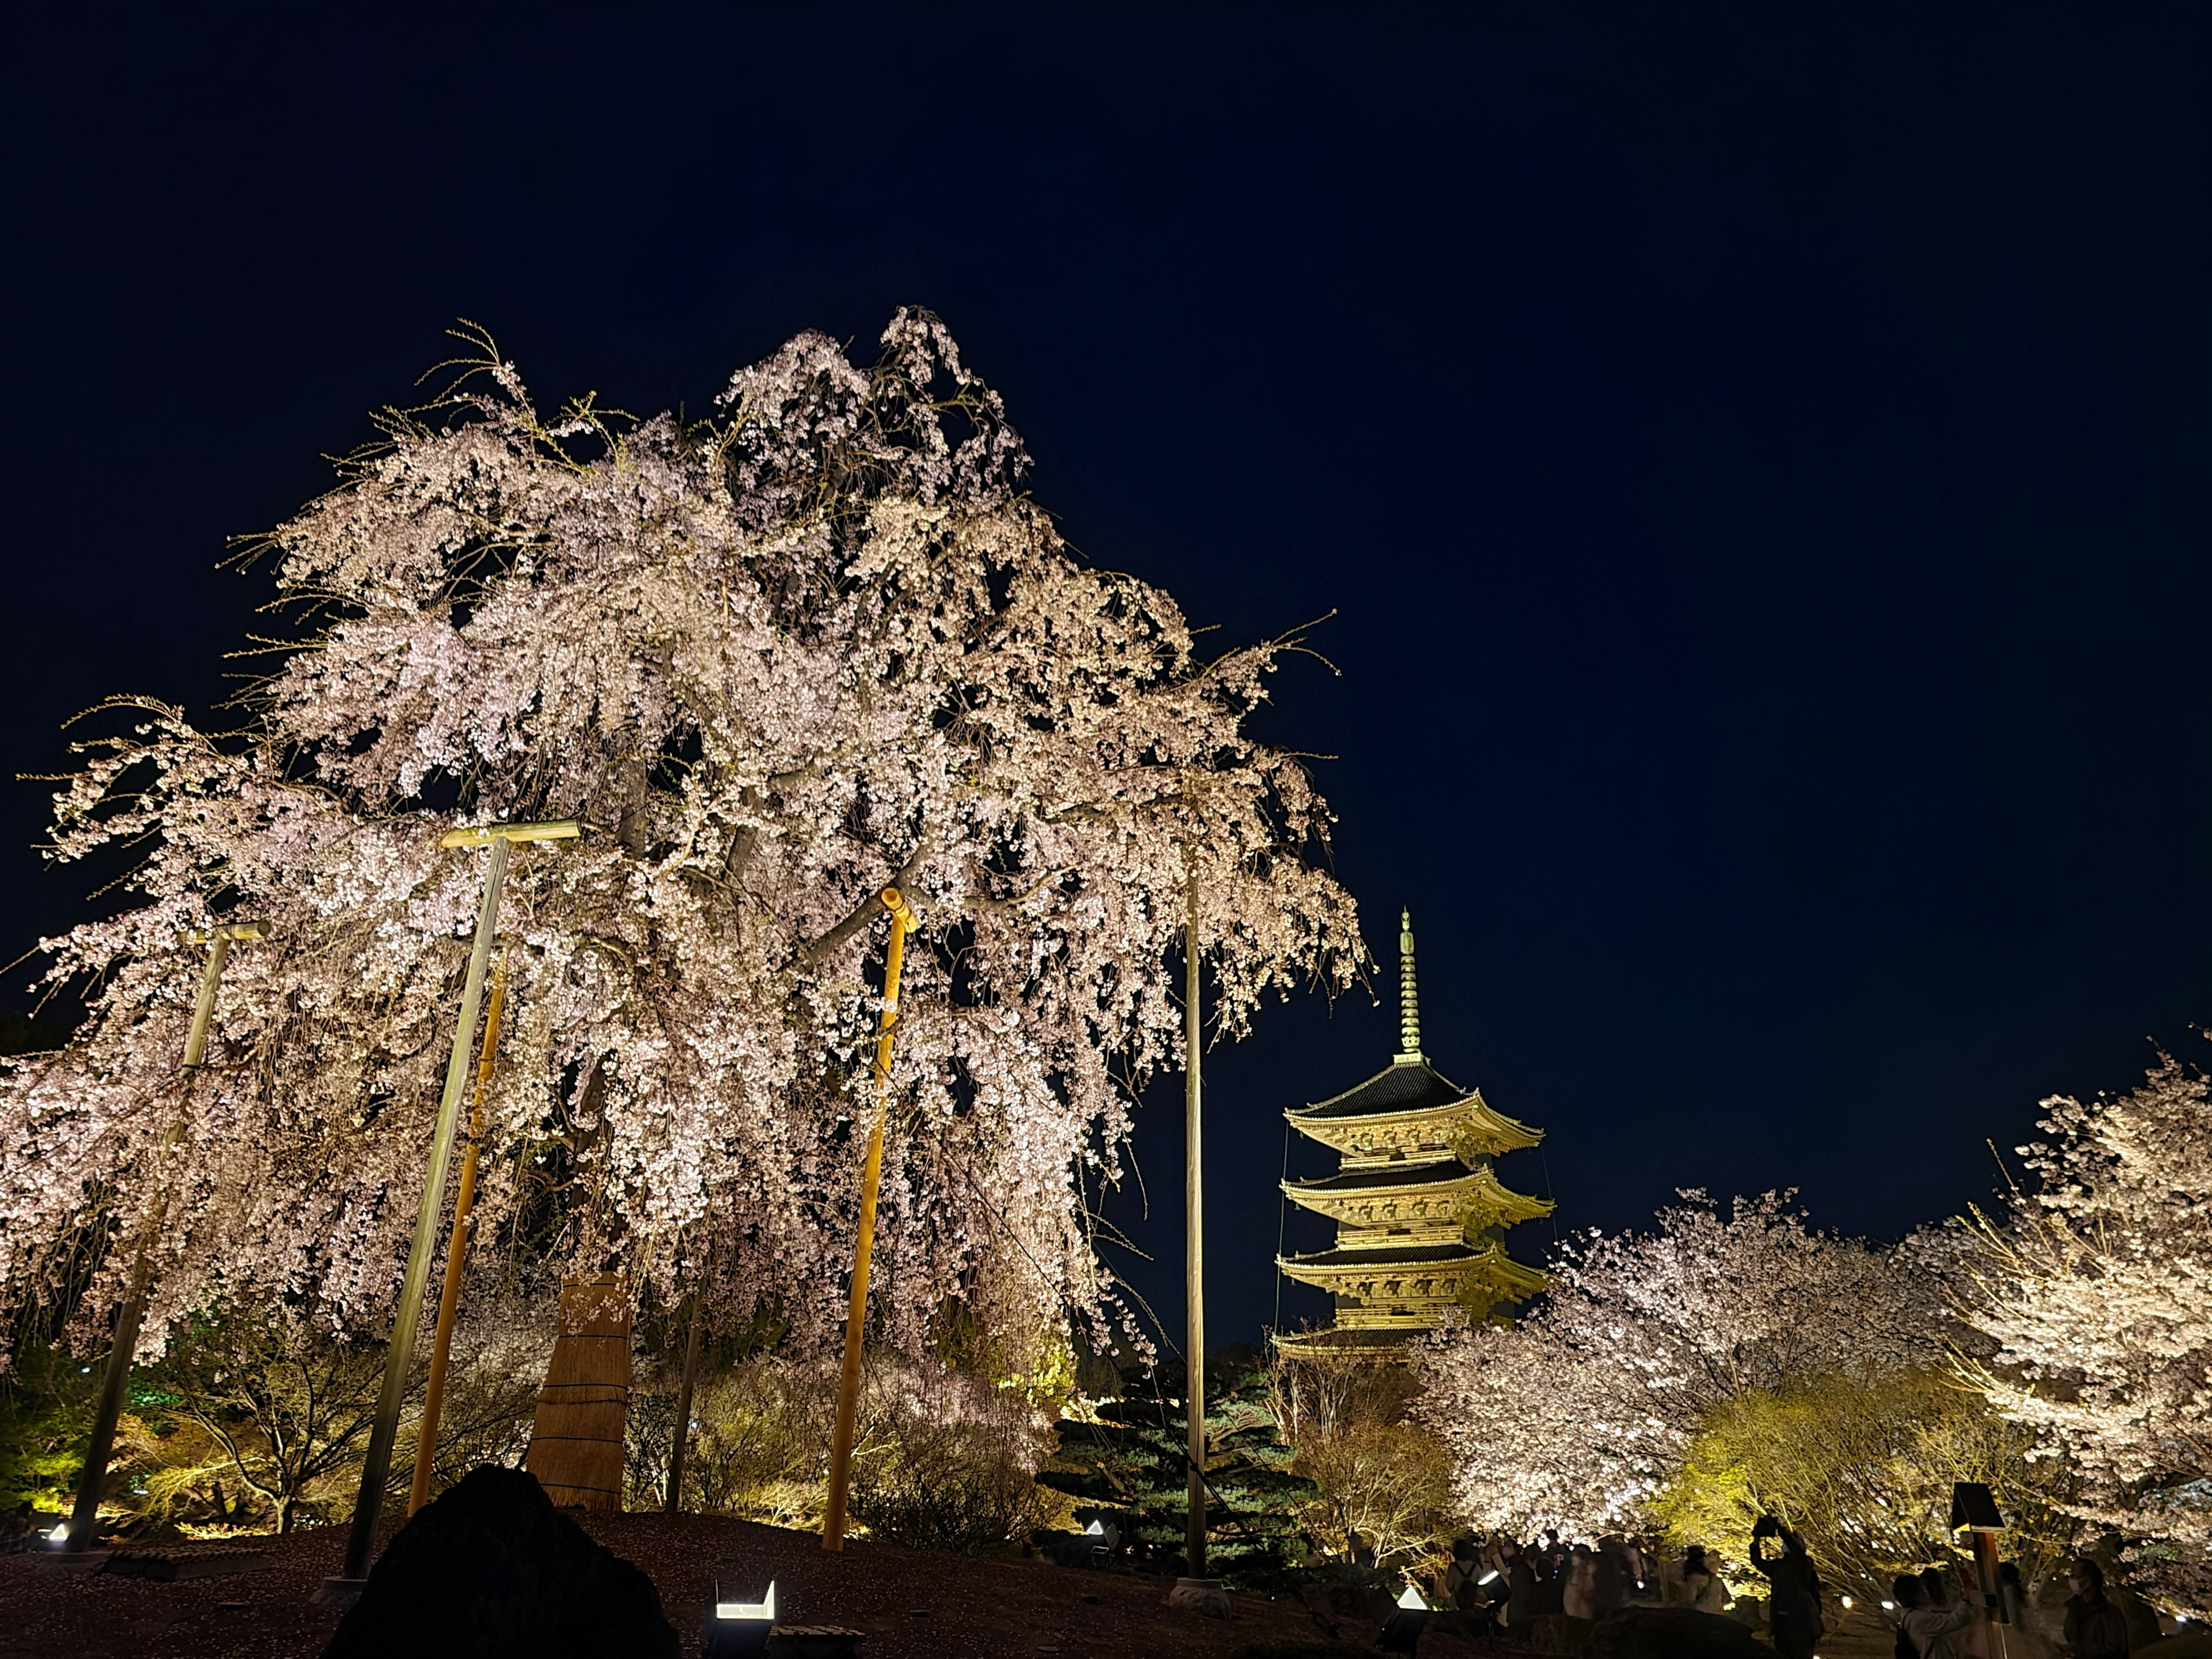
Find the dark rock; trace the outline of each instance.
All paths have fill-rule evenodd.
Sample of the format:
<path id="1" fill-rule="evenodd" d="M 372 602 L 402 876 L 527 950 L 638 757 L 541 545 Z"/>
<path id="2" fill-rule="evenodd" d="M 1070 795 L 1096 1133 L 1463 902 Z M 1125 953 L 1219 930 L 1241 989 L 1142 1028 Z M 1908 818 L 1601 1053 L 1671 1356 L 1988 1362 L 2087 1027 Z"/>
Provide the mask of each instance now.
<path id="1" fill-rule="evenodd" d="M 1681 1607 L 1632 1607 L 1599 1623 L 1593 1631 L 1589 1650 L 1591 1659 L 1771 1659 L 1771 1650 L 1758 1642 L 1746 1626 L 1725 1616 Z"/>
<path id="2" fill-rule="evenodd" d="M 331 1659 L 678 1659 L 679 1643 L 647 1574 L 589 1538 L 574 1521 L 555 1509 L 535 1477 L 524 1471 L 486 1467 L 475 1471 L 414 1516 L 392 1540 L 370 1572 L 359 1601 L 344 1617 L 324 1654 Z"/>

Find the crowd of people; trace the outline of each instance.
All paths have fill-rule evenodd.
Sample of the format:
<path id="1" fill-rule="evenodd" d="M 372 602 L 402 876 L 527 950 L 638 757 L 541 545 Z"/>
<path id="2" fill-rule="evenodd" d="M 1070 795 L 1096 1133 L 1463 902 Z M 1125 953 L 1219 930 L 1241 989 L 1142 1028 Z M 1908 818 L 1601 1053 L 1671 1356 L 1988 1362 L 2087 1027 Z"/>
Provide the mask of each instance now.
<path id="1" fill-rule="evenodd" d="M 1815 1659 L 1817 1645 L 1849 1599 L 1830 1596 L 1800 1535 L 1768 1516 L 1752 1534 L 1749 1565 L 1761 1577 L 1764 1595 L 1737 1597 L 1724 1577 L 1718 1556 L 1698 1545 L 1667 1556 L 1638 1538 L 1610 1534 L 1594 1544 L 1565 1542 L 1554 1529 L 1528 1543 L 1501 1535 L 1459 1539 L 1440 1587 L 1443 1601 L 1469 1616 L 1474 1632 L 1542 1652 L 1581 1651 L 1598 1623 L 1638 1604 L 1735 1617 L 1763 1627 L 1781 1659 Z M 2024 1586 L 2014 1563 L 2001 1564 L 1996 1610 L 1956 1571 L 1934 1567 L 1897 1578 L 1881 1612 L 1894 1631 L 1894 1659 L 2122 1659 L 2160 1634 L 2155 1614 L 2137 1598 L 2108 1589 L 2100 1564 L 2086 1556 L 2071 1562 L 2063 1607 L 2039 1602 Z"/>
<path id="2" fill-rule="evenodd" d="M 1595 1544 L 1564 1542 L 1556 1530 L 1547 1530 L 1540 1540 L 1524 1543 L 1500 1534 L 1486 1539 L 1467 1536 L 1455 1542 L 1443 1586 L 1443 1599 L 1473 1616 L 1477 1629 L 1492 1635 L 1528 1637 L 1543 1620 L 1565 1620 L 1569 1632 L 1587 1628 L 1636 1602 L 1703 1606 L 1718 1612 L 1721 1605 L 1713 1600 L 1717 1577 L 1702 1567 L 1702 1552 L 1689 1552 L 1700 1564 L 1694 1585 L 1679 1571 L 1669 1572 L 1659 1555 L 1640 1540 L 1612 1534 Z"/>

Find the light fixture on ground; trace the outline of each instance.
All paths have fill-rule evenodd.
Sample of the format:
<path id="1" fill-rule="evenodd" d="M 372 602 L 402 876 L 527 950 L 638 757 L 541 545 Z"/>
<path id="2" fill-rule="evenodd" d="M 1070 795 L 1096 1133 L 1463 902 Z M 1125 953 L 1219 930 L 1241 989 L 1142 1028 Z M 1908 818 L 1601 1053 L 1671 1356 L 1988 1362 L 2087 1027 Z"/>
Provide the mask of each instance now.
<path id="1" fill-rule="evenodd" d="M 577 821 L 489 825 L 448 831 L 438 842 L 440 848 L 489 847 L 490 856 L 416 1226 L 388 1348 L 386 1369 L 356 1502 L 342 1576 L 325 1580 L 314 1600 L 343 1606 L 357 1599 L 366 1578 L 386 1486 L 458 1124 L 501 898 L 512 847 L 518 842 L 574 839 L 580 833 Z"/>
<path id="2" fill-rule="evenodd" d="M 155 1196 L 138 1239 L 131 1281 L 114 1327 L 110 1353 L 70 1520 L 51 1536 L 75 1556 L 89 1551 L 97 1535 L 97 1513 L 151 1280 L 154 1255 L 167 1212 L 167 1162 L 185 1133 L 191 1092 L 204 1060 L 216 991 L 233 942 L 265 938 L 270 930 L 265 921 L 227 922 L 187 936 L 188 944 L 206 944 L 209 952 L 180 1066 L 181 1078 L 176 1115 L 159 1151 L 155 1171 Z"/>
<path id="3" fill-rule="evenodd" d="M 742 1659 L 765 1652 L 776 1616 L 776 1586 L 773 1579 L 755 1599 L 745 1599 L 749 1592 L 737 1592 L 718 1577 L 704 1649 L 705 1659 Z"/>
<path id="4" fill-rule="evenodd" d="M 1397 1608 L 1383 1626 L 1377 1641 L 1381 1652 L 1414 1654 L 1430 1617 L 1427 1603 L 1417 1588 L 1409 1583 L 1397 1601 Z"/>

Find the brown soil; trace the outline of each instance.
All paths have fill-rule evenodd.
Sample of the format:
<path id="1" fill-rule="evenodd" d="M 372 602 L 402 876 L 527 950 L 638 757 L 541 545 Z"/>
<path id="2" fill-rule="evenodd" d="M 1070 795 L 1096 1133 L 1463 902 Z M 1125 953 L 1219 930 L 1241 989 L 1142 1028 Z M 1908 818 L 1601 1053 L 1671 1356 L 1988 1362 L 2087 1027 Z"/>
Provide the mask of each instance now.
<path id="1" fill-rule="evenodd" d="M 1063 1569 L 1039 1562 L 971 1559 L 860 1541 L 825 1555 L 816 1536 L 715 1517 L 611 1515 L 586 1520 L 592 1535 L 651 1575 L 688 1656 L 699 1654 L 719 1558 L 733 1558 L 744 1580 L 775 1579 L 781 1623 L 841 1625 L 866 1632 L 865 1659 L 1006 1659 L 1054 1653 L 1065 1659 L 1227 1659 L 1246 1647 L 1327 1643 L 1322 1624 L 1296 1599 L 1237 1594 L 1233 1620 L 1221 1622 L 1165 1607 L 1163 1581 Z M 262 1571 L 163 1583 L 50 1567 L 27 1556 L 0 1557 L 0 1650 L 17 1659 L 90 1659 L 160 1654 L 166 1659 L 313 1659 L 325 1644 L 339 1615 L 307 1600 L 323 1577 L 340 1569 L 344 1531 L 333 1528 L 250 1541 L 270 1558 Z M 1337 1626 L 1345 1653 L 1376 1650 L 1376 1621 L 1324 1613 Z M 1485 1644 L 1432 1632 L 1420 1644 L 1426 1659 L 1460 1659 L 1489 1650 Z"/>

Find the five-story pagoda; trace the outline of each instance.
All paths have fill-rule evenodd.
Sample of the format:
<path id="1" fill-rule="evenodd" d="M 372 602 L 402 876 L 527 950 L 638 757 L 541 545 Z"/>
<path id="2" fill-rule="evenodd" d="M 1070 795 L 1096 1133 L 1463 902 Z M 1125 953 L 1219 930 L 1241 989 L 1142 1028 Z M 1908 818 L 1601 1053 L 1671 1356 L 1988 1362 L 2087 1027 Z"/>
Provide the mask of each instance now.
<path id="1" fill-rule="evenodd" d="M 1386 1069 L 1339 1096 L 1285 1112 L 1292 1127 L 1340 1153 L 1340 1172 L 1324 1179 L 1282 1182 L 1288 1199 L 1337 1222 L 1336 1244 L 1324 1252 L 1278 1258 L 1284 1274 L 1332 1293 L 1334 1321 L 1327 1329 L 1277 1336 L 1278 1346 L 1295 1355 L 1386 1352 L 1441 1323 L 1451 1310 L 1479 1320 L 1545 1287 L 1544 1275 L 1510 1259 L 1499 1242 L 1506 1227 L 1549 1213 L 1552 1205 L 1505 1188 L 1492 1173 L 1496 1156 L 1536 1146 L 1542 1133 L 1491 1109 L 1478 1090 L 1462 1090 L 1433 1069 L 1422 1052 L 1410 915 L 1401 913 L 1401 1049 Z"/>

